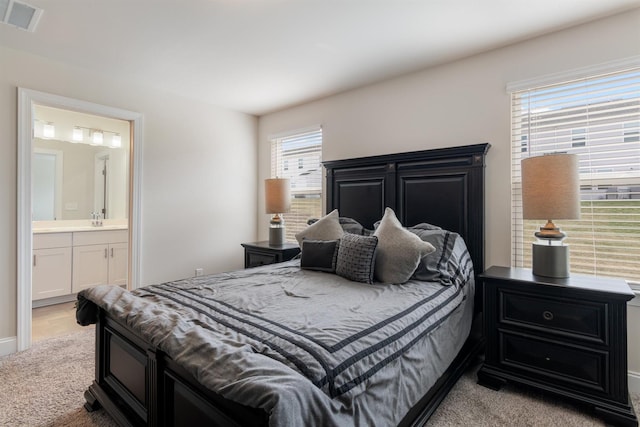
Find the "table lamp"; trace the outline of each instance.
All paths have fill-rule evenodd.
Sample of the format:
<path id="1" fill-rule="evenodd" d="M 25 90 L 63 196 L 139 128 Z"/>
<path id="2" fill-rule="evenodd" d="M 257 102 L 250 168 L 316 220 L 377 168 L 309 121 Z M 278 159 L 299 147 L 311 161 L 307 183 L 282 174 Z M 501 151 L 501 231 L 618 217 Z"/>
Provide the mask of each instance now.
<path id="1" fill-rule="evenodd" d="M 270 214 L 274 214 L 270 221 L 269 236 L 269 246 L 282 246 L 285 241 L 285 231 L 284 220 L 280 215 L 289 211 L 291 203 L 290 180 L 285 178 L 273 178 L 265 180 L 265 205 L 266 213 Z"/>
<path id="2" fill-rule="evenodd" d="M 546 220 L 547 224 L 534 234 L 537 239 L 532 246 L 532 271 L 534 275 L 556 278 L 569 278 L 569 247 L 562 242 L 566 236 L 552 221 L 560 219 L 580 219 L 580 198 L 579 187 L 578 158 L 576 154 L 555 153 L 525 159 L 521 161 L 523 214 L 524 219 Z"/>

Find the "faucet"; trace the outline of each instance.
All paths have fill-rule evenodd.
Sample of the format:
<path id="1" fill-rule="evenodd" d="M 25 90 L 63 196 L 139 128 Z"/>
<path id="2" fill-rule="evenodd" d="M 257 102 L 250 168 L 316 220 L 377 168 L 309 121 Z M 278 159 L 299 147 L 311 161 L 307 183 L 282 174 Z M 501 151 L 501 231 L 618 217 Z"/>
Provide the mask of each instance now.
<path id="1" fill-rule="evenodd" d="M 92 218 L 91 225 L 96 227 L 98 226 L 102 226 L 103 224 L 101 217 L 101 214 L 98 212 L 94 211 L 90 213 Z"/>

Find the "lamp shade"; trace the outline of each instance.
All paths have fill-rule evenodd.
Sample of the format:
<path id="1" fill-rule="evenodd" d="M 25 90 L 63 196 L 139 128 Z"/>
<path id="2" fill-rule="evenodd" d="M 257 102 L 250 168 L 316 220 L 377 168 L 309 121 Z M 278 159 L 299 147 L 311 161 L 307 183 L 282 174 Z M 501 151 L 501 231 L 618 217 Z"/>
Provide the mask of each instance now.
<path id="1" fill-rule="evenodd" d="M 523 159 L 521 163 L 522 183 L 523 219 L 553 220 L 560 219 L 580 219 L 580 196 L 579 189 L 578 156 L 574 154 L 550 154 Z"/>
<path id="2" fill-rule="evenodd" d="M 266 213 L 273 214 L 285 213 L 290 210 L 291 202 L 290 180 L 285 178 L 273 178 L 265 180 L 265 205 Z"/>

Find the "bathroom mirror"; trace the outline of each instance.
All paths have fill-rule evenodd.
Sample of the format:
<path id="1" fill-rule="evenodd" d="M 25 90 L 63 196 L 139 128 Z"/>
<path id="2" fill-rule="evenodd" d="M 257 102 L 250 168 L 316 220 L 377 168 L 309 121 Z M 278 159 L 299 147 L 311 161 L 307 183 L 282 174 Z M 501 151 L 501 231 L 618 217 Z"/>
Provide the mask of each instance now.
<path id="1" fill-rule="evenodd" d="M 130 132 L 130 122 L 39 105 L 34 105 L 34 125 L 32 183 L 33 199 L 33 221 L 39 221 L 92 219 L 92 212 L 100 213 L 102 219 L 126 219 L 128 211 Z"/>

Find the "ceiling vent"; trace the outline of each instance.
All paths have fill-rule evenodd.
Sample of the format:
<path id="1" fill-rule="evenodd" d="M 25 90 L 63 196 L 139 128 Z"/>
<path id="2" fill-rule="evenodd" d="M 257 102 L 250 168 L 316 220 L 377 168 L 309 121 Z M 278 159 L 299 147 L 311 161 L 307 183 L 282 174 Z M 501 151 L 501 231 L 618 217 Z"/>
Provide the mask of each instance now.
<path id="1" fill-rule="evenodd" d="M 24 3 L 12 0 L 0 0 L 0 17 L 2 17 L 2 22 L 31 32 L 35 31 L 35 28 L 42 14 L 43 10 L 31 6 Z"/>

